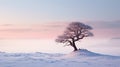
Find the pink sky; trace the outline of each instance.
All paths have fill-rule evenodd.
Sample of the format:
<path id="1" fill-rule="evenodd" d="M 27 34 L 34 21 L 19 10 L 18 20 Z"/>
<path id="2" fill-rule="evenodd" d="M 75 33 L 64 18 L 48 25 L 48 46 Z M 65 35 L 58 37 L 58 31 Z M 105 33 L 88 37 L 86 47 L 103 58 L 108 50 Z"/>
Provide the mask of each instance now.
<path id="1" fill-rule="evenodd" d="M 27 24 L 29 25 L 25 24 L 27 25 L 21 24 L 6 24 L 0 25 L 0 36 L 1 34 L 0 38 L 3 39 L 52 39 L 56 37 L 61 34 L 62 34 L 62 33 L 65 29 L 66 26 L 67 28 L 68 23 L 60 22 L 59 23 L 55 22 L 53 23 L 49 23 L 33 24 Z M 93 28 L 93 31 L 92 32 L 94 33 L 95 37 L 100 38 L 110 38 L 120 36 L 119 31 L 118 32 L 119 28 L 115 29 L 117 28 Z M 96 26 L 98 26 L 97 24 Z"/>
<path id="2" fill-rule="evenodd" d="M 41 24 L 33 24 L 29 25 L 31 24 L 26 25 L 22 24 L 24 25 L 20 24 L 15 25 L 17 24 L 6 24 L 0 25 L 0 36 L 1 34 L 0 38 L 3 39 L 22 39 L 20 38 L 25 39 L 47 39 L 52 38 L 50 39 L 54 38 L 61 33 L 62 33 L 62 32 L 65 28 L 67 24 L 68 23 L 46 23 L 48 24 L 43 23 Z"/>

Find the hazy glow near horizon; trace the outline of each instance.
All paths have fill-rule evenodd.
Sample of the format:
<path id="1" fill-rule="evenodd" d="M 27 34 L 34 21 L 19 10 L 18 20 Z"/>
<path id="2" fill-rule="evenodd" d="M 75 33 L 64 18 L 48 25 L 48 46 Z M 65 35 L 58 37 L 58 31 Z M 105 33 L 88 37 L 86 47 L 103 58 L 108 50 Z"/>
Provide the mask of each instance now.
<path id="1" fill-rule="evenodd" d="M 57 43 L 55 43 L 53 39 L 49 40 L 37 39 L 15 39 L 9 40 L 9 39 L 7 40 L 0 40 L 1 45 L 0 47 L 0 51 L 5 52 L 11 52 L 9 53 L 14 52 L 12 53 L 20 52 L 25 53 L 34 52 L 38 52 L 53 53 L 68 53 L 72 51 L 74 49 L 70 46 L 68 46 L 64 47 L 64 45 Z M 116 55 L 120 55 L 119 49 L 119 45 L 116 44 L 120 42 L 119 41 L 115 41 L 104 39 L 97 39 L 87 38 L 89 39 L 82 40 L 82 41 L 77 43 L 77 46 L 78 48 L 87 49 L 91 51 L 100 53 L 105 54 Z M 116 52 L 117 51 L 119 52 Z"/>
<path id="2" fill-rule="evenodd" d="M 34 0 L 36 1 L 30 0 L 0 0 L 0 47 L 0 51 L 13 52 L 48 52 L 53 53 L 57 52 L 57 53 L 61 52 L 62 53 L 66 53 L 72 51 L 72 47 L 62 47 L 64 46 L 60 44 L 60 45 L 54 41 L 57 36 L 61 34 L 65 29 L 66 26 L 71 22 L 75 21 L 79 21 L 89 25 L 93 27 L 93 32 L 95 36 L 91 38 L 86 38 L 79 43 L 77 43 L 81 45 L 76 45 L 80 48 L 84 48 L 98 52 L 112 54 L 116 55 L 120 55 L 119 49 L 120 47 L 119 42 L 120 44 L 120 30 L 119 32 L 120 26 L 120 1 L 116 0 L 102 0 L 98 1 L 92 0 L 94 1 L 84 0 L 59 0 L 61 1 L 55 0 L 51 0 L 53 1 L 47 0 Z"/>

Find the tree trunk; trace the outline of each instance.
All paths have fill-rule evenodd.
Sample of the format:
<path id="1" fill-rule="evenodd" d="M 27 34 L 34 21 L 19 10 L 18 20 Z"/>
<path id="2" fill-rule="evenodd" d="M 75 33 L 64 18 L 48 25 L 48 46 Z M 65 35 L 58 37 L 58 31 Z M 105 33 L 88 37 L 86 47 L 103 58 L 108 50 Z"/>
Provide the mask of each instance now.
<path id="1" fill-rule="evenodd" d="M 75 44 L 75 41 L 73 41 L 73 46 L 71 46 L 75 49 L 73 50 L 76 51 L 78 50 Z"/>

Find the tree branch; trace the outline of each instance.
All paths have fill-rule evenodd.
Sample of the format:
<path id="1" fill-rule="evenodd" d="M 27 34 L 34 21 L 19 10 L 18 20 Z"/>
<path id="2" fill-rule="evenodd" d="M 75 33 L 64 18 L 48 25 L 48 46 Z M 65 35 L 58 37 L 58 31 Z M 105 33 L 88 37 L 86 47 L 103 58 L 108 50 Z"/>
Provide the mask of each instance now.
<path id="1" fill-rule="evenodd" d="M 77 37 L 78 38 L 73 41 L 77 41 L 84 38 L 86 36 L 82 35 L 82 37 L 77 36 Z"/>

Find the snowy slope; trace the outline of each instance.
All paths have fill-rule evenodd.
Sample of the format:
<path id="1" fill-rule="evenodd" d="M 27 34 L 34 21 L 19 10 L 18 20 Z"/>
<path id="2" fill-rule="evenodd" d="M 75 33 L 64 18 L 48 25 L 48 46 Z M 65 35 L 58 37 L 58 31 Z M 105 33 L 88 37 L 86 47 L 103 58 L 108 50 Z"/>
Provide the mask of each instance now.
<path id="1" fill-rule="evenodd" d="M 0 55 L 0 67 L 120 67 L 120 57 L 116 56 L 103 55 L 101 54 L 94 53 L 84 49 L 82 49 L 80 50 L 75 52 L 71 52 L 71 53 L 66 55 L 62 54 L 54 54 L 42 53 L 38 52 L 34 53 L 5 53 L 1 52 Z"/>

